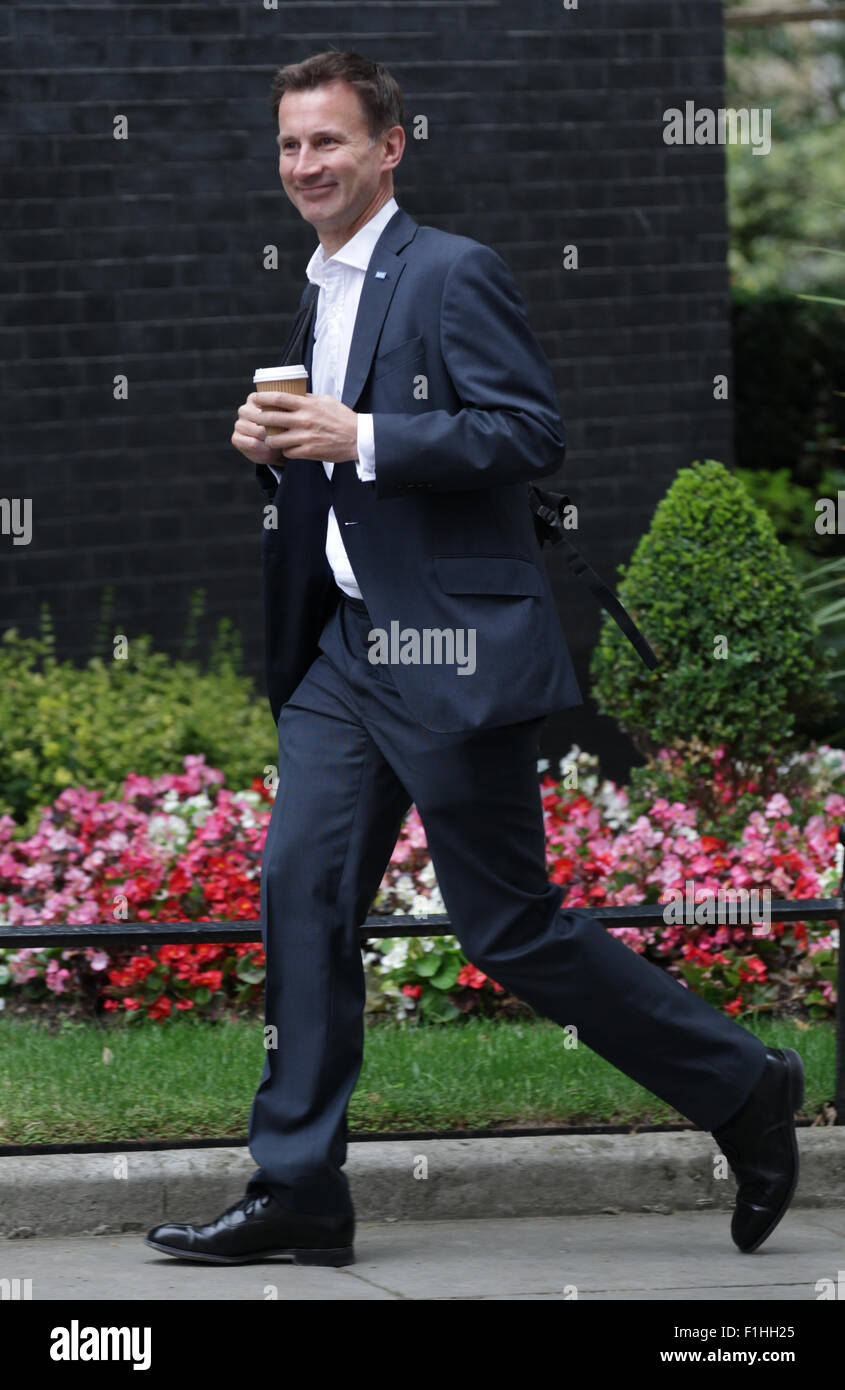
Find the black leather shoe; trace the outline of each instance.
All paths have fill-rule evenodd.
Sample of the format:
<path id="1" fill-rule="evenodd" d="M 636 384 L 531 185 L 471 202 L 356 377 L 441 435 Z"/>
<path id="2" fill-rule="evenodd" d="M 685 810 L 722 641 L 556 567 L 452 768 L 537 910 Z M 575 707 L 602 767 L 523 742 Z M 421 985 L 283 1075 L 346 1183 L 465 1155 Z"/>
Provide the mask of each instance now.
<path id="1" fill-rule="evenodd" d="M 152 1248 L 177 1257 L 208 1263 L 232 1265 L 261 1261 L 276 1256 L 292 1255 L 294 1264 L 341 1266 L 354 1263 L 354 1216 L 340 1217 L 301 1214 L 283 1207 L 273 1196 L 262 1190 L 254 1190 L 207 1225 L 163 1224 L 151 1230 L 144 1242 Z"/>
<path id="2" fill-rule="evenodd" d="M 786 1213 L 797 1185 L 799 1170 L 799 1158 L 793 1114 L 804 1102 L 804 1069 L 801 1057 L 794 1049 L 769 1049 L 762 1077 L 748 1100 L 730 1122 L 711 1132 L 737 1178 L 738 1190 L 731 1228 L 732 1239 L 743 1253 L 752 1253 L 766 1240 Z"/>

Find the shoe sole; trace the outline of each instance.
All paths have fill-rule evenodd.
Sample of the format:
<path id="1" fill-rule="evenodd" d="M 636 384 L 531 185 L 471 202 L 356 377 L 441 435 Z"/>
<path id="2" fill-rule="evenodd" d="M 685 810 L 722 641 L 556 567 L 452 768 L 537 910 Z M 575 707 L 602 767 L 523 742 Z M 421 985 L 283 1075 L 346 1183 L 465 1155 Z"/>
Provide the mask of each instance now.
<path id="1" fill-rule="evenodd" d="M 755 1252 L 772 1233 L 787 1212 L 797 1185 L 799 1174 L 799 1153 L 793 1120 L 791 1128 L 791 1136 L 794 1165 L 794 1175 L 792 1183 L 783 1202 L 769 1225 L 752 1246 L 738 1246 L 739 1252 L 749 1254 Z M 789 1069 L 789 1090 L 791 1115 L 802 1106 L 804 1097 L 804 1082 L 805 1076 L 803 1062 L 796 1050 L 788 1048 L 782 1050 Z"/>
<path id="2" fill-rule="evenodd" d="M 266 1250 L 242 1256 L 225 1256 L 199 1253 L 168 1246 L 148 1239 L 143 1242 L 153 1249 L 175 1257 L 201 1263 L 228 1265 L 239 1265 L 262 1262 L 276 1257 L 292 1257 L 293 1263 L 301 1265 L 339 1267 L 355 1263 L 353 1246 L 337 1248 L 283 1248 Z"/>

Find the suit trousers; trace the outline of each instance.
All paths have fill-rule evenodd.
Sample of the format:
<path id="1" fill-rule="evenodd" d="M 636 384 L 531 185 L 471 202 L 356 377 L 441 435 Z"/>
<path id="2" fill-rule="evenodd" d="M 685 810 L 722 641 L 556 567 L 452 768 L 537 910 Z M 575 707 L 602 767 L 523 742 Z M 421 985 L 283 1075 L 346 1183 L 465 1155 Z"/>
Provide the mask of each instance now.
<path id="1" fill-rule="evenodd" d="M 365 981 L 359 933 L 393 853 L 405 812 L 415 803 L 454 934 L 470 962 L 538 1012 L 563 1026 L 576 1025 L 578 1039 L 706 1131 L 724 1124 L 742 1107 L 762 1074 L 767 1053 L 762 1041 L 606 931 L 584 908 L 561 909 L 562 889 L 547 878 L 544 824 L 537 769 L 539 721 L 452 734 L 429 732 L 408 713 L 387 665 L 370 664 L 368 636 L 372 623 L 363 604 L 342 595 L 319 640 L 320 653 L 283 708 L 278 721 L 279 778 L 261 865 L 261 926 L 266 959 L 266 1060 L 250 1114 L 249 1149 L 258 1166 L 247 1190 L 265 1188 L 287 1207 L 306 1213 L 342 1215 L 354 1212 L 346 1174 L 347 1106 L 363 1064 Z M 561 1087 L 566 1086 L 566 1054 L 561 1051 Z"/>

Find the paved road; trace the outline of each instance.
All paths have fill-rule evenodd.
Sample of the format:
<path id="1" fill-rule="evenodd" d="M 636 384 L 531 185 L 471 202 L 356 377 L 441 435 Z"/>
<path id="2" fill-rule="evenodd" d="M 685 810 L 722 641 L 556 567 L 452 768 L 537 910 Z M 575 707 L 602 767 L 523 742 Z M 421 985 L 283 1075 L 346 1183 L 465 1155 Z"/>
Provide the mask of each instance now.
<path id="1" fill-rule="evenodd" d="M 728 1213 L 636 1214 L 359 1223 L 356 1235 L 356 1264 L 340 1270 L 310 1269 L 279 1260 L 251 1266 L 219 1268 L 177 1262 L 148 1248 L 138 1235 L 0 1240 L 0 1278 L 32 1279 L 32 1300 L 267 1300 L 565 1300 L 633 1300 L 818 1301 L 818 1280 L 845 1278 L 845 1209 L 792 1209 L 764 1247 L 753 1255 L 741 1255 L 730 1242 Z"/>

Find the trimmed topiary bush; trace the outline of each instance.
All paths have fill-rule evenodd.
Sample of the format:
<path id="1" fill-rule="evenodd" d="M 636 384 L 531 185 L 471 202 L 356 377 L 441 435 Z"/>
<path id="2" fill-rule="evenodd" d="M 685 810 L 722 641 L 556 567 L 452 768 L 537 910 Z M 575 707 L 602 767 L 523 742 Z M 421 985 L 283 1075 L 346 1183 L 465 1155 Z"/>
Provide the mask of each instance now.
<path id="1" fill-rule="evenodd" d="M 621 566 L 620 598 L 649 638 L 661 665 L 650 672 L 613 622 L 606 615 L 592 659 L 593 693 L 600 711 L 613 716 L 641 753 L 651 759 L 661 746 L 682 751 L 704 772 L 712 770 L 711 751 L 723 748 L 723 761 L 747 770 L 766 767 L 796 748 L 796 731 L 811 729 L 832 713 L 836 705 L 827 683 L 831 671 L 785 548 L 777 540 L 770 518 L 752 502 L 744 486 L 719 462 L 706 459 L 680 471 L 627 566 Z"/>

